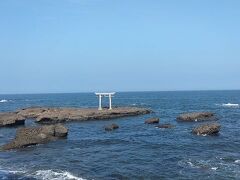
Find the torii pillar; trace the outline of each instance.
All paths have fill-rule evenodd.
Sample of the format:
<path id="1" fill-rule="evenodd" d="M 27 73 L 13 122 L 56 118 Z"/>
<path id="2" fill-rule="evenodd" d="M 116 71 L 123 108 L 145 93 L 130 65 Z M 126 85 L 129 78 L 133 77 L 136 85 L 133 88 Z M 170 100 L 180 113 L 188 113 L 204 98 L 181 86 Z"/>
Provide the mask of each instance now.
<path id="1" fill-rule="evenodd" d="M 112 98 L 115 93 L 116 92 L 111 92 L 113 93 L 95 93 L 99 98 L 99 105 L 98 110 L 102 110 L 102 97 L 109 97 L 109 110 L 113 109 L 112 108 Z"/>

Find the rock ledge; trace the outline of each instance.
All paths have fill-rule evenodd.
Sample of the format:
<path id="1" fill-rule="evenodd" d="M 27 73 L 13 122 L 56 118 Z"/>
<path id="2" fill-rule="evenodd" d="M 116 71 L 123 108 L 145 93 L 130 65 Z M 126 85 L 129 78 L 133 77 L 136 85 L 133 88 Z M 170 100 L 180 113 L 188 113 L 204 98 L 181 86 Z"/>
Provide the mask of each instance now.
<path id="1" fill-rule="evenodd" d="M 38 107 L 35 107 L 31 108 L 27 108 L 19 110 L 15 112 L 0 113 L 0 127 L 2 126 L 13 125 L 24 124 L 25 119 L 36 119 L 36 122 L 46 124 L 53 124 L 66 122 L 71 121 L 80 121 L 95 120 L 110 119 L 131 116 L 135 116 L 139 115 L 148 114 L 152 112 L 151 110 L 143 108 L 131 107 L 120 107 L 112 109 L 113 110 L 104 109 L 100 111 L 98 109 L 94 108 L 50 108 Z"/>

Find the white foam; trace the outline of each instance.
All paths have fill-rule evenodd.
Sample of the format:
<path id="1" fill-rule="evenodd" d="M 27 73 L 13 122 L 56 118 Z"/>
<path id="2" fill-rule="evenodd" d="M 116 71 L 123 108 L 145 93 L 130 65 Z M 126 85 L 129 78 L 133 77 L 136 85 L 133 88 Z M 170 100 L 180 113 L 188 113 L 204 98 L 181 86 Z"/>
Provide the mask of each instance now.
<path id="1" fill-rule="evenodd" d="M 211 169 L 216 171 L 218 168 L 219 167 L 212 167 Z"/>
<path id="2" fill-rule="evenodd" d="M 3 100 L 0 100 L 0 103 L 5 103 L 9 101 L 5 99 L 1 99 Z"/>
<path id="3" fill-rule="evenodd" d="M 235 160 L 235 163 L 240 163 L 240 160 Z"/>
<path id="4" fill-rule="evenodd" d="M 14 174 L 24 176 L 41 180 L 87 180 L 76 176 L 67 171 L 63 171 L 59 170 L 60 171 L 50 170 L 40 170 L 33 172 L 27 171 L 21 170 L 23 169 L 17 170 L 13 170 L 8 168 L 4 169 L 3 170 L 0 166 L 0 172 L 2 172 L 6 174 Z"/>
<path id="5" fill-rule="evenodd" d="M 52 170 L 38 170 L 37 172 L 36 170 L 35 177 L 37 178 L 47 180 L 84 180 L 83 178 L 77 177 L 73 175 L 69 172 L 65 171 L 61 171 L 57 172 Z"/>
<path id="6" fill-rule="evenodd" d="M 194 164 L 193 163 L 189 161 L 189 162 L 186 163 L 188 164 L 192 167 L 194 167 Z"/>
<path id="7" fill-rule="evenodd" d="M 222 104 L 223 107 L 239 107 L 239 104 L 236 104 L 229 103 L 225 104 Z"/>

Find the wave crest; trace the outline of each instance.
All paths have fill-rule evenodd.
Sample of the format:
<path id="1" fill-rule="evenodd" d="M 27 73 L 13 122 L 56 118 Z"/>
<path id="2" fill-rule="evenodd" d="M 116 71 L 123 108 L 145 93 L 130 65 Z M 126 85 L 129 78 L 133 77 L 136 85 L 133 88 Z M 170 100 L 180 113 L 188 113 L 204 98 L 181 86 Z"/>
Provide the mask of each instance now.
<path id="1" fill-rule="evenodd" d="M 38 170 L 35 175 L 38 179 L 39 178 L 47 180 L 85 180 L 82 178 L 80 178 L 73 175 L 69 172 L 65 171 L 59 171 L 59 172 L 51 170 Z"/>
<path id="2" fill-rule="evenodd" d="M 239 104 L 231 103 L 225 103 L 221 104 L 216 104 L 216 106 L 219 106 L 231 108 L 236 108 L 240 107 L 240 105 Z"/>
<path id="3" fill-rule="evenodd" d="M 228 103 L 226 104 L 222 104 L 222 106 L 227 107 L 239 107 L 239 104 L 236 104 Z"/>

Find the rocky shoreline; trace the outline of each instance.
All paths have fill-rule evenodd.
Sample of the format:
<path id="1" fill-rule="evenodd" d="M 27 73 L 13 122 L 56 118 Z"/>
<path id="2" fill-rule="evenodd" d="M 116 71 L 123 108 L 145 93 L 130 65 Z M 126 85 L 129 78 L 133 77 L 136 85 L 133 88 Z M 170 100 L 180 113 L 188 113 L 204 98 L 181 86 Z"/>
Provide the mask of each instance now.
<path id="1" fill-rule="evenodd" d="M 85 109 L 79 108 L 55 108 L 35 107 L 18 110 L 15 112 L 8 112 L 0 113 L 0 127 L 4 127 L 23 125 L 26 119 L 34 119 L 36 123 L 42 124 L 38 127 L 34 127 L 18 128 L 15 139 L 9 143 L 0 147 L 0 150 L 6 150 L 22 148 L 30 145 L 43 144 L 64 137 L 66 137 L 68 133 L 68 129 L 59 123 L 63 123 L 73 121 L 77 122 L 93 120 L 100 120 L 117 118 L 124 117 L 141 115 L 148 114 L 152 112 L 151 110 L 145 108 L 129 107 L 123 107 L 115 108 L 112 110 L 104 109 L 100 111 L 94 108 L 89 108 Z M 214 113 L 210 112 L 192 112 L 179 115 L 176 119 L 178 123 L 185 122 L 197 122 L 216 121 L 217 119 Z M 221 127 L 218 123 L 214 122 L 213 123 L 201 124 L 193 128 L 192 133 L 198 135 L 215 135 L 219 133 Z M 175 128 L 175 125 L 169 124 L 171 123 L 160 124 L 159 125 L 160 119 L 159 117 L 152 117 L 144 121 L 144 124 L 158 124 L 154 127 L 161 129 L 170 129 Z M 117 129 L 120 127 L 116 124 L 112 124 L 105 126 L 105 131 L 112 131 Z"/>

